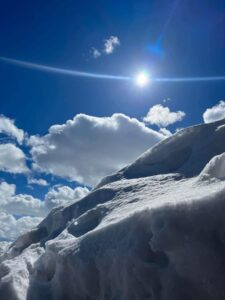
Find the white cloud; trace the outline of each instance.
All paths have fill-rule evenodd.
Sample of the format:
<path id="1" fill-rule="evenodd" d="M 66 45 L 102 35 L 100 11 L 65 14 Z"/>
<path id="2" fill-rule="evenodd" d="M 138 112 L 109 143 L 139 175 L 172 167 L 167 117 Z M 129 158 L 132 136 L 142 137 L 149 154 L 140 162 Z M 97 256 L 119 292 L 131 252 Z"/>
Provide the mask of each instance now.
<path id="1" fill-rule="evenodd" d="M 27 215 L 30 216 L 44 217 L 51 209 L 57 206 L 67 205 L 80 199 L 87 195 L 90 191 L 85 187 L 81 187 L 79 186 L 73 189 L 68 186 L 57 185 L 49 189 L 45 196 L 43 201 L 32 196 L 27 194 L 16 194 L 16 186 L 13 184 L 9 184 L 4 181 L 0 183 L 0 211 L 2 211 L 9 214 L 23 216 Z"/>
<path id="2" fill-rule="evenodd" d="M 46 213 L 46 210 L 44 210 L 44 204 L 39 200 L 34 198 L 30 195 L 16 194 L 16 186 L 13 184 L 9 184 L 6 182 L 1 182 L 0 185 L 0 240 L 13 240 L 23 233 L 35 226 L 42 221 L 43 217 Z M 17 214 L 18 218 L 15 217 Z"/>
<path id="3" fill-rule="evenodd" d="M 26 165 L 26 159 L 25 155 L 22 150 L 17 147 L 14 144 L 8 143 L 4 144 L 0 144 L 0 170 L 3 171 L 13 173 L 26 173 L 29 171 L 27 166 Z"/>
<path id="4" fill-rule="evenodd" d="M 18 219 L 16 218 L 12 215 L 4 212 L 0 212 L 0 240 L 14 240 L 20 235 L 26 232 L 32 228 L 36 226 L 41 222 L 42 218 L 38 217 L 32 217 L 28 216 L 22 217 Z"/>
<path id="5" fill-rule="evenodd" d="M 49 210 L 56 206 L 67 205 L 77 201 L 82 198 L 86 196 L 89 192 L 89 190 L 85 187 L 77 187 L 73 189 L 68 186 L 56 186 L 52 188 L 51 188 L 45 197 L 45 204 L 46 206 Z"/>
<path id="6" fill-rule="evenodd" d="M 225 119 L 225 103 L 224 101 L 220 101 L 218 104 L 210 108 L 206 109 L 206 110 L 203 114 L 203 119 L 205 123 L 208 123 L 223 119 L 224 117 Z"/>
<path id="7" fill-rule="evenodd" d="M 118 37 L 114 36 L 110 36 L 109 38 L 104 41 L 104 47 L 103 52 L 108 55 L 113 53 L 116 47 L 120 46 L 120 41 Z"/>
<path id="8" fill-rule="evenodd" d="M 101 52 L 99 50 L 94 47 L 92 47 L 90 52 L 91 52 L 92 57 L 96 59 L 100 57 L 101 56 Z"/>
<path id="9" fill-rule="evenodd" d="M 143 123 L 134 118 L 130 118 L 123 114 L 115 114 L 110 117 L 95 117 L 82 114 L 77 114 L 73 120 L 68 120 L 64 125 L 55 125 L 50 128 L 48 134 L 42 137 L 38 136 L 31 137 L 29 143 L 32 148 L 31 152 L 34 162 L 34 169 L 53 174 L 90 185 L 96 184 L 102 177 L 115 171 L 123 167 L 135 159 L 143 152 L 164 138 L 163 135 L 149 128 Z"/>
<path id="10" fill-rule="evenodd" d="M 103 49 L 101 51 L 94 47 L 91 48 L 90 51 L 91 56 L 95 59 L 96 59 L 103 55 L 103 54 L 108 55 L 112 54 L 115 50 L 115 48 L 119 47 L 120 45 L 120 41 L 118 37 L 116 36 L 110 36 L 109 38 L 104 40 Z"/>
<path id="11" fill-rule="evenodd" d="M 28 184 L 33 185 L 48 186 L 48 182 L 44 179 L 40 178 L 41 179 L 32 178 L 28 178 Z"/>
<path id="12" fill-rule="evenodd" d="M 16 138 L 17 142 L 20 144 L 23 142 L 24 138 L 24 131 L 20 129 L 17 128 L 14 123 L 14 120 L 8 118 L 3 115 L 0 115 L 0 133 L 3 133 L 12 137 Z"/>
<path id="13" fill-rule="evenodd" d="M 0 210 L 6 212 L 4 213 L 19 215 L 42 216 L 45 214 L 43 209 L 44 203 L 38 199 L 35 198 L 30 195 L 24 194 L 16 194 L 16 186 L 13 184 L 9 184 L 6 182 L 1 182 L 0 185 Z"/>
<path id="14" fill-rule="evenodd" d="M 40 223 L 50 210 L 56 206 L 67 205 L 76 201 L 87 195 L 89 191 L 86 187 L 77 187 L 73 189 L 67 186 L 56 186 L 50 189 L 45 196 L 44 202 L 30 195 L 26 194 L 16 194 L 16 186 L 13 184 L 9 184 L 6 182 L 1 182 L 0 185 L 0 240 L 15 239 L 19 235 L 35 226 Z"/>
<path id="15" fill-rule="evenodd" d="M 172 124 L 177 122 L 183 120 L 186 114 L 183 111 L 171 112 L 169 108 L 164 106 L 160 104 L 158 104 L 150 108 L 149 112 L 147 114 L 144 118 L 144 122 L 157 125 L 160 127 L 165 127 Z"/>

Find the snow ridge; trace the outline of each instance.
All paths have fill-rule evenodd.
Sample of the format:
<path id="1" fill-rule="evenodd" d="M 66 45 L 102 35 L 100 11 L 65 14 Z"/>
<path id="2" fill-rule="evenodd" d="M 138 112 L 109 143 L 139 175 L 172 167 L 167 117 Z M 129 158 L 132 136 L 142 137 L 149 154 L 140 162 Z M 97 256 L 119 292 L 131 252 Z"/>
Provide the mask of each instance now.
<path id="1" fill-rule="evenodd" d="M 36 228 L 20 237 L 13 243 L 9 245 L 5 243 L 0 251 L 0 300 L 95 300 L 140 300 L 144 299 L 175 300 L 212 300 L 225 299 L 225 253 L 225 141 L 225 120 L 219 122 L 191 127 L 181 131 L 150 149 L 129 166 L 115 174 L 107 177 L 90 193 L 82 199 L 67 206 L 55 208 Z"/>

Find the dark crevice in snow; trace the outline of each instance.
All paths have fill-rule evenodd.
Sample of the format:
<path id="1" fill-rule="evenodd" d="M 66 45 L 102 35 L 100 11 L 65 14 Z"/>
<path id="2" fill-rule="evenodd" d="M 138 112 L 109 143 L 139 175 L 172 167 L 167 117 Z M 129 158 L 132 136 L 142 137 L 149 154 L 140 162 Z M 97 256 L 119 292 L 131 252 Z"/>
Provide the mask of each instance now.
<path id="1" fill-rule="evenodd" d="M 68 232 L 76 237 L 77 237 L 81 236 L 94 229 L 99 225 L 102 219 L 105 215 L 107 213 L 107 209 L 103 207 L 99 206 L 97 206 L 97 207 L 93 209 L 88 211 L 82 215 L 70 224 L 67 228 Z"/>
<path id="2" fill-rule="evenodd" d="M 52 211 L 44 221 L 40 223 L 39 228 L 45 228 L 48 233 L 45 238 L 40 240 L 43 246 L 47 240 L 52 239 L 56 237 L 64 230 L 68 223 L 72 220 L 80 217 L 81 215 L 95 207 L 96 205 L 107 202 L 107 201 L 112 199 L 115 195 L 115 191 L 111 189 L 104 188 L 95 191 L 79 201 L 78 201 L 71 205 L 64 208 L 57 208 Z"/>

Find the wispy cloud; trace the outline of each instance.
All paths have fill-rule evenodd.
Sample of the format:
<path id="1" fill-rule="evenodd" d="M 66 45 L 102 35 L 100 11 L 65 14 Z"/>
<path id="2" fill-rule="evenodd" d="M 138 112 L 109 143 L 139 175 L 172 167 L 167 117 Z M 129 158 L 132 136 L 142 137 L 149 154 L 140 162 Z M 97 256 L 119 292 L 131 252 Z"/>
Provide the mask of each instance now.
<path id="1" fill-rule="evenodd" d="M 38 178 L 29 178 L 28 176 L 28 184 L 32 185 L 47 186 L 48 186 L 48 182 L 44 179 L 40 178 L 36 179 Z"/>
<path id="2" fill-rule="evenodd" d="M 98 58 L 102 55 L 100 51 L 97 49 L 93 47 L 92 47 L 90 51 L 91 54 L 93 58 L 97 59 Z"/>
<path id="3" fill-rule="evenodd" d="M 109 38 L 104 40 L 103 43 L 103 48 L 104 49 L 100 50 L 95 47 L 92 47 L 90 51 L 91 55 L 94 59 L 96 59 L 103 55 L 110 55 L 114 52 L 116 48 L 120 46 L 120 41 L 118 37 L 116 36 L 110 36 Z"/>

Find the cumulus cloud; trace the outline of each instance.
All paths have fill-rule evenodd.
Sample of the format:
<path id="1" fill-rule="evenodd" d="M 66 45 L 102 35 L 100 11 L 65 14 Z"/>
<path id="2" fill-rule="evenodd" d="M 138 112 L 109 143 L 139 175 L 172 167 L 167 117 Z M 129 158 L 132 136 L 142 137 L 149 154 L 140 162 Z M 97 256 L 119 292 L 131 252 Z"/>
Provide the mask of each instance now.
<path id="1" fill-rule="evenodd" d="M 49 173 L 90 185 L 96 184 L 102 177 L 115 171 L 123 167 L 135 159 L 143 152 L 164 138 L 165 136 L 149 128 L 143 123 L 134 118 L 131 118 L 123 114 L 114 114 L 110 117 L 95 117 L 82 114 L 78 114 L 72 120 L 68 120 L 65 124 L 51 126 L 48 134 L 44 136 L 35 136 L 31 137 L 29 143 L 32 148 L 31 152 L 34 162 L 33 167 L 37 170 Z"/>
<path id="2" fill-rule="evenodd" d="M 25 215 L 43 217 L 53 208 L 57 206 L 67 205 L 73 202 L 77 201 L 87 195 L 89 191 L 86 187 L 79 186 L 73 189 L 68 186 L 57 185 L 49 189 L 45 196 L 43 201 L 32 196 L 27 194 L 16 194 L 16 186 L 13 184 L 9 184 L 4 181 L 0 183 L 0 210 L 8 214 L 24 216 Z"/>
<path id="3" fill-rule="evenodd" d="M 6 182 L 1 182 L 0 185 L 0 210 L 5 212 L 5 213 L 17 215 L 43 216 L 44 214 L 43 206 L 43 202 L 38 199 L 35 198 L 30 195 L 24 194 L 16 194 L 16 186 L 13 184 L 9 184 Z"/>
<path id="4" fill-rule="evenodd" d="M 206 110 L 203 114 L 203 119 L 205 123 L 210 123 L 225 118 L 225 103 L 224 101 L 220 101 L 219 103 L 212 107 L 207 109 Z"/>
<path id="5" fill-rule="evenodd" d="M 116 36 L 110 36 L 109 38 L 104 41 L 104 50 L 103 48 L 104 53 L 108 55 L 113 53 L 116 47 L 120 46 L 120 41 L 118 37 Z"/>
<path id="6" fill-rule="evenodd" d="M 17 218 L 10 214 L 4 212 L 0 212 L 0 240 L 14 240 L 20 235 L 26 232 L 32 228 L 38 225 L 42 220 L 42 218 L 38 217 L 33 217 L 27 216 L 19 218 Z"/>
<path id="7" fill-rule="evenodd" d="M 77 187 L 73 189 L 68 186 L 55 186 L 49 190 L 45 197 L 45 206 L 50 210 L 54 207 L 58 206 L 67 205 L 77 201 L 82 198 L 86 196 L 89 192 L 89 191 L 90 190 L 85 187 Z"/>
<path id="8" fill-rule="evenodd" d="M 46 213 L 46 210 L 44 210 L 44 204 L 40 200 L 35 198 L 30 195 L 20 194 L 16 194 L 16 186 L 13 184 L 9 184 L 6 182 L 1 182 L 0 185 L 0 240 L 13 240 L 23 233 L 40 223 Z"/>
<path id="9" fill-rule="evenodd" d="M 19 144 L 20 144 L 23 142 L 24 138 L 24 131 L 20 129 L 17 128 L 15 124 L 14 120 L 8 118 L 3 115 L 0 115 L 0 133 L 3 133 L 12 137 L 16 139 Z"/>
<path id="10" fill-rule="evenodd" d="M 144 118 L 144 122 L 161 127 L 165 127 L 169 125 L 173 124 L 179 121 L 182 121 L 186 114 L 184 113 L 186 112 L 180 111 L 173 112 L 167 107 L 162 106 L 164 105 L 158 104 L 152 107 L 151 107 L 147 114 Z"/>
<path id="11" fill-rule="evenodd" d="M 26 173 L 29 171 L 27 166 L 26 165 L 26 159 L 25 155 L 21 149 L 10 143 L 5 143 L 7 144 L 0 144 L 0 170 L 3 171 L 13 173 Z"/>

